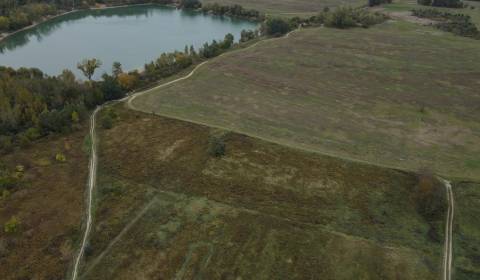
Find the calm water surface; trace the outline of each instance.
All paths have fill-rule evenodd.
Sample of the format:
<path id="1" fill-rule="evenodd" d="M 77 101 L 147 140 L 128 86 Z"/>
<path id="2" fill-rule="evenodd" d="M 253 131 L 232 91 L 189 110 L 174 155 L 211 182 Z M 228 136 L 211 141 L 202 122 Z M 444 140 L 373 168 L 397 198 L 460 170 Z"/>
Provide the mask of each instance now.
<path id="1" fill-rule="evenodd" d="M 31 29 L 20 32 L 0 42 L 0 64 L 16 68 L 21 67 L 37 67 L 47 74 L 54 75 L 60 74 L 63 69 L 70 69 L 80 78 L 80 73 L 76 68 L 76 63 L 86 58 L 99 58 L 103 63 L 103 67 L 96 74 L 97 79 L 104 72 L 110 72 L 113 62 L 118 61 L 122 63 L 124 70 L 130 70 L 142 68 L 144 64 L 157 58 L 163 52 L 168 52 L 176 50 L 183 50 L 185 45 L 194 45 L 197 50 L 206 42 L 214 39 L 222 40 L 227 33 L 232 33 L 238 41 L 242 29 L 256 29 L 256 24 L 251 22 L 207 15 L 190 11 L 184 11 L 173 8 L 154 5 L 115 8 L 103 10 L 83 11 L 65 15 L 41 24 Z"/>

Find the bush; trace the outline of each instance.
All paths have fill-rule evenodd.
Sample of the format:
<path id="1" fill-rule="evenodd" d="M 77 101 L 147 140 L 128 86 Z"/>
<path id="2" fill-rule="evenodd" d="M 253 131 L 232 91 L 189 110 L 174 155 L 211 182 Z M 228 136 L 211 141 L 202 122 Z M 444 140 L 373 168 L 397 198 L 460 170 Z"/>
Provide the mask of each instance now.
<path id="1" fill-rule="evenodd" d="M 431 5 L 436 7 L 440 7 L 457 8 L 463 8 L 463 4 L 461 0 L 433 0 Z"/>
<path id="2" fill-rule="evenodd" d="M 12 216 L 4 225 L 4 232 L 7 233 L 14 233 L 18 231 L 18 228 L 20 224 L 20 221 L 14 216 Z"/>
<path id="3" fill-rule="evenodd" d="M 458 14 L 454 14 L 446 12 L 442 12 L 435 9 L 414 9 L 411 13 L 415 16 L 423 18 L 427 18 L 439 21 L 435 26 L 440 29 L 446 32 L 450 32 L 456 35 L 460 36 L 469 37 L 475 39 L 480 39 L 480 32 L 475 24 L 471 20 L 470 15 Z"/>
<path id="4" fill-rule="evenodd" d="M 417 194 L 416 198 L 418 212 L 428 221 L 434 221 L 440 218 L 442 218 L 447 206 L 447 201 L 445 188 L 444 183 L 437 179 L 431 171 L 425 170 L 421 170 L 417 176 Z"/>
<path id="5" fill-rule="evenodd" d="M 368 6 L 372 7 L 375 6 L 379 5 L 384 4 L 392 3 L 392 0 L 368 0 Z"/>
<path id="6" fill-rule="evenodd" d="M 242 30 L 241 35 L 240 42 L 246 42 L 254 39 L 258 37 L 258 31 L 248 30 Z"/>
<path id="7" fill-rule="evenodd" d="M 362 27 L 367 28 L 374 25 L 379 24 L 385 21 L 387 18 L 385 15 L 377 12 L 372 13 L 366 10 L 357 10 L 353 13 L 353 17 L 357 24 L 361 26 Z"/>
<path id="8" fill-rule="evenodd" d="M 214 157 L 221 157 L 225 155 L 226 151 L 226 146 L 223 139 L 218 137 L 211 137 L 210 141 L 209 142 L 209 154 Z"/>
<path id="9" fill-rule="evenodd" d="M 0 16 L 0 31 L 6 31 L 8 30 L 10 26 L 10 22 L 9 18 L 8 18 L 4 16 Z"/>
<path id="10" fill-rule="evenodd" d="M 353 9 L 349 7 L 338 7 L 334 12 L 330 13 L 329 12 L 325 18 L 325 25 L 328 27 L 332 27 L 344 29 L 344 28 L 348 28 L 357 26 L 357 24 L 354 19 L 353 14 Z"/>
<path id="11" fill-rule="evenodd" d="M 263 33 L 267 35 L 276 36 L 280 36 L 285 34 L 289 32 L 291 29 L 289 22 L 281 18 L 268 18 L 262 27 Z"/>
<path id="12" fill-rule="evenodd" d="M 107 114 L 108 115 L 103 116 L 101 122 L 102 128 L 107 129 L 111 129 L 113 126 L 113 120 L 111 116 Z"/>
<path id="13" fill-rule="evenodd" d="M 56 161 L 61 162 L 65 162 L 66 160 L 66 156 L 62 153 L 57 153 L 55 157 Z"/>

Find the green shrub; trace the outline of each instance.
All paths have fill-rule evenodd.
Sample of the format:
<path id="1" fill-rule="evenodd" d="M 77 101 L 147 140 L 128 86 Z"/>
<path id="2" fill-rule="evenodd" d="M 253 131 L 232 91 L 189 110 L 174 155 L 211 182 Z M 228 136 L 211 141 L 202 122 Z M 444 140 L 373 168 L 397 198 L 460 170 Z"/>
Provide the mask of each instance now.
<path id="1" fill-rule="evenodd" d="M 101 120 L 101 124 L 104 129 L 111 129 L 113 126 L 113 121 L 112 117 L 108 114 L 107 114 L 103 116 Z"/>
<path id="2" fill-rule="evenodd" d="M 57 153 L 55 157 L 56 161 L 61 162 L 65 162 L 66 160 L 66 156 L 62 153 Z"/>
<path id="3" fill-rule="evenodd" d="M 457 8 L 463 8 L 463 4 L 461 0 L 433 0 L 431 5 L 436 7 L 440 7 Z"/>
<path id="4" fill-rule="evenodd" d="M 289 22 L 287 20 L 280 18 L 270 18 L 265 21 L 265 22 L 262 27 L 263 33 L 267 35 L 274 36 L 279 36 L 283 35 L 287 33 L 291 30 L 291 26 Z"/>
<path id="5" fill-rule="evenodd" d="M 422 18 L 428 18 L 439 22 L 434 25 L 438 28 L 446 32 L 450 32 L 456 35 L 460 36 L 469 37 L 475 39 L 480 39 L 480 32 L 475 24 L 471 21 L 471 17 L 469 15 L 459 14 L 454 14 L 446 12 L 442 12 L 435 9 L 416 9 L 412 10 L 412 15 Z"/>
<path id="6" fill-rule="evenodd" d="M 6 31 L 8 30 L 10 26 L 10 22 L 9 18 L 8 18 L 4 16 L 0 16 L 0 31 Z"/>
<path id="7" fill-rule="evenodd" d="M 226 151 L 226 146 L 224 142 L 223 138 L 217 137 L 211 137 L 209 143 L 209 154 L 214 157 L 221 157 L 225 155 Z"/>
<path id="8" fill-rule="evenodd" d="M 367 28 L 374 25 L 379 24 L 383 22 L 388 18 L 383 14 L 376 12 L 373 13 L 366 10 L 356 9 L 358 10 L 354 11 L 353 16 L 354 19 L 357 23 L 359 25 L 362 27 Z"/>
<path id="9" fill-rule="evenodd" d="M 349 7 L 340 7 L 336 9 L 335 10 L 335 11 L 327 14 L 325 18 L 325 25 L 328 27 L 332 27 L 344 29 L 344 28 L 348 28 L 357 26 L 357 24 L 353 16 L 353 8 Z"/>
<path id="10" fill-rule="evenodd" d="M 12 216 L 4 225 L 4 232 L 7 233 L 13 233 L 17 232 L 20 224 L 19 218 L 18 220 L 15 216 Z"/>

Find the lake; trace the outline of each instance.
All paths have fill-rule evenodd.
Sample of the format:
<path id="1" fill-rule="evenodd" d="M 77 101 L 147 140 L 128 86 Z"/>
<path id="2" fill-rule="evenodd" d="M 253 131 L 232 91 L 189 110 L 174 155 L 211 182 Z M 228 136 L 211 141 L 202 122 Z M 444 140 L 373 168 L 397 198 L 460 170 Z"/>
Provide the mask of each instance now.
<path id="1" fill-rule="evenodd" d="M 243 29 L 255 29 L 258 24 L 248 21 L 210 15 L 192 11 L 179 10 L 173 7 L 154 5 L 142 5 L 98 10 L 88 10 L 71 13 L 50 20 L 40 24 L 35 27 L 15 34 L 0 42 L 0 65 L 15 67 L 35 67 L 50 75 L 59 75 L 63 69 L 71 69 L 80 79 L 81 73 L 76 68 L 77 63 L 86 58 L 99 58 L 103 63 L 102 67 L 96 73 L 96 78 L 100 77 L 103 72 L 111 72 L 111 67 L 114 61 L 120 62 L 125 70 L 132 70 L 142 68 L 144 64 L 158 58 L 161 53 L 184 49 L 185 45 L 193 45 L 197 51 L 206 41 L 222 40 L 226 34 L 233 33 L 237 42 Z"/>

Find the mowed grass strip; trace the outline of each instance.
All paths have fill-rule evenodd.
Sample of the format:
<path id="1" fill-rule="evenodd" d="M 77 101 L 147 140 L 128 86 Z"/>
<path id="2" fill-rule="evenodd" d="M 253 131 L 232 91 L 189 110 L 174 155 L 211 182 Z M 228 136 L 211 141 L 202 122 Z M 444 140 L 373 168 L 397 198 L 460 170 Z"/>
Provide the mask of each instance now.
<path id="1" fill-rule="evenodd" d="M 214 60 L 203 67 L 189 79 L 139 97 L 133 102 L 134 106 L 142 110 L 229 129 L 287 145 L 342 157 L 411 170 L 427 167 L 445 175 L 480 179 L 480 111 L 477 106 L 480 102 L 480 44 L 475 40 L 454 36 L 435 29 L 404 22 L 392 21 L 373 28 L 343 30 L 323 28 L 304 29 L 293 34 L 288 38 L 266 42 L 247 50 L 230 54 Z"/>
<path id="2" fill-rule="evenodd" d="M 208 279 L 248 279 L 315 278 L 319 275 L 326 279 L 350 279 L 358 275 L 366 279 L 396 279 L 400 276 L 405 279 L 438 279 L 441 271 L 443 227 L 438 230 L 438 240 L 431 239 L 427 222 L 416 212 L 414 198 L 416 177 L 408 173 L 355 163 L 292 149 L 234 133 L 229 133 L 189 123 L 128 110 L 118 105 L 114 109 L 118 115 L 113 128 L 99 132 L 99 175 L 95 222 L 83 279 L 132 279 L 140 275 L 145 279 L 191 278 L 196 274 Z M 226 149 L 226 156 L 215 158 L 208 153 L 210 139 L 223 136 Z M 156 201 L 133 225 L 129 225 L 152 200 Z M 108 245 L 128 226 L 128 230 L 112 247 Z"/>

